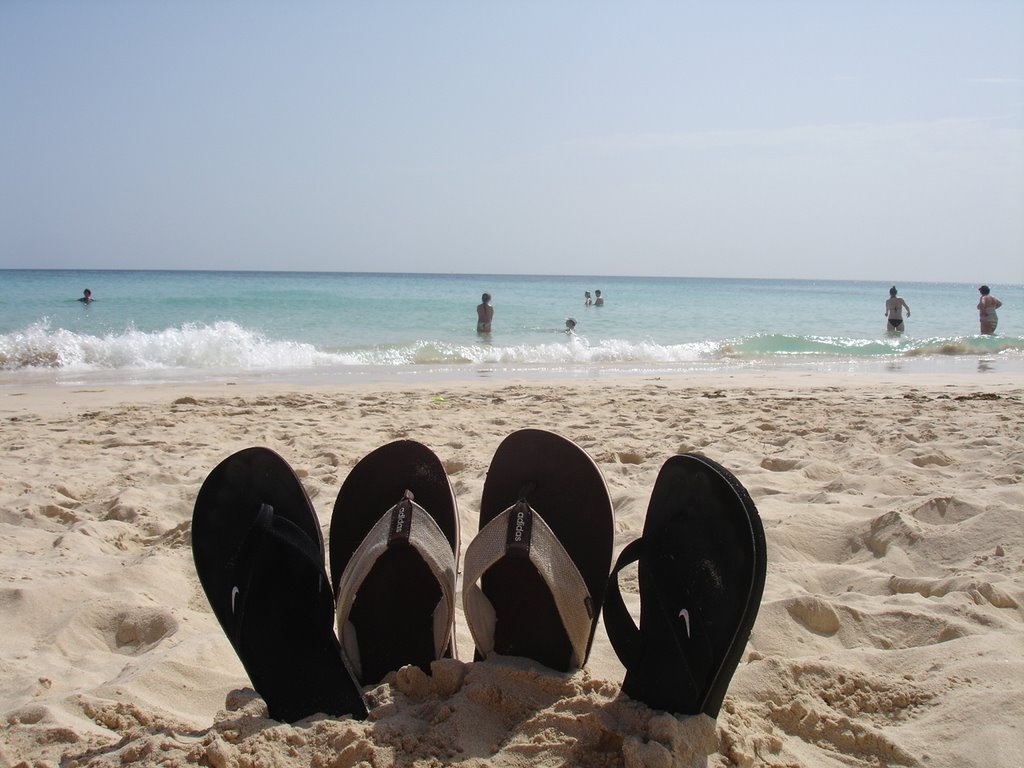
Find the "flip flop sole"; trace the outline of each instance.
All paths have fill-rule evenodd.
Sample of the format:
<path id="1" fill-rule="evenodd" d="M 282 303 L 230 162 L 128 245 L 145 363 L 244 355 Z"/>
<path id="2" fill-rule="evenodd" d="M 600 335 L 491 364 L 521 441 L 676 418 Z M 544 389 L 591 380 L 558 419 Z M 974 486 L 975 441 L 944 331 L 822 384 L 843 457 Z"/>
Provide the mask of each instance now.
<path id="1" fill-rule="evenodd" d="M 216 617 L 243 664 L 256 691 L 266 700 L 272 718 L 293 722 L 316 713 L 364 718 L 368 712 L 361 691 L 343 662 L 333 627 L 333 602 L 323 559 L 323 542 L 318 520 L 300 481 L 285 460 L 267 448 L 249 448 L 227 458 L 211 472 L 197 495 L 192 522 L 192 550 L 197 573 Z"/>
<path id="2" fill-rule="evenodd" d="M 414 499 L 436 522 L 450 545 L 457 561 L 459 544 L 458 512 L 454 495 L 443 465 L 433 451 L 417 441 L 401 440 L 382 446 L 360 460 L 343 483 L 334 507 L 329 537 L 330 569 L 336 589 L 347 564 L 366 536 L 383 515 L 402 499 L 406 491 L 411 491 Z M 361 671 L 360 678 L 364 684 L 377 683 L 389 672 L 412 663 L 427 671 L 437 654 L 434 644 L 433 613 L 443 595 L 437 580 L 418 552 L 413 547 L 391 547 L 380 558 L 360 586 L 349 617 L 358 638 Z M 450 643 L 443 655 L 452 656 L 453 650 Z"/>
<path id="3" fill-rule="evenodd" d="M 545 430 L 525 429 L 509 434 L 497 448 L 488 471 L 481 499 L 480 529 L 523 497 L 546 522 L 577 567 L 593 600 L 592 623 L 586 652 L 589 657 L 610 567 L 614 527 L 612 506 L 602 474 L 590 456 L 574 442 Z M 481 588 L 495 609 L 494 651 L 498 654 L 531 658 L 554 670 L 569 671 L 573 651 L 550 589 L 528 559 L 507 556 L 493 565 L 481 578 Z"/>

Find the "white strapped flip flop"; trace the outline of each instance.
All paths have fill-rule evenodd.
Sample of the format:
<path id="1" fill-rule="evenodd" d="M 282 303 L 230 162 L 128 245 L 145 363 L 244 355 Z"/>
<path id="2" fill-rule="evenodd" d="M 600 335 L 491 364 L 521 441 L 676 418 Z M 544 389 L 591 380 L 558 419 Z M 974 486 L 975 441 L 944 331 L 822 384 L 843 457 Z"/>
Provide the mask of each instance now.
<path id="1" fill-rule="evenodd" d="M 336 501 L 330 529 L 330 564 L 336 600 L 336 620 L 345 658 L 363 685 L 376 684 L 389 672 L 411 663 L 429 672 L 432 660 L 454 656 L 455 589 L 459 543 L 458 516 L 455 499 L 442 464 L 431 450 L 419 443 L 407 440 L 390 443 L 369 454 L 356 465 L 343 484 Z"/>
<path id="2" fill-rule="evenodd" d="M 581 668 L 586 661 L 596 603 L 576 565 L 548 524 L 526 501 L 519 501 L 486 524 L 467 549 L 465 560 L 463 599 L 464 609 L 476 647 L 483 657 L 487 657 L 495 651 L 496 610 L 478 582 L 486 571 L 504 557 L 526 557 L 551 591 L 565 633 L 572 647 L 572 654 L 568 667 L 574 669 Z"/>
<path id="3" fill-rule="evenodd" d="M 481 503 L 480 530 L 467 550 L 463 586 L 463 606 L 479 660 L 495 654 L 527 657 L 565 673 L 585 666 L 599 617 L 611 562 L 613 530 L 613 510 L 602 475 L 594 462 L 576 443 L 544 430 L 526 429 L 510 434 L 497 449 L 488 472 Z"/>

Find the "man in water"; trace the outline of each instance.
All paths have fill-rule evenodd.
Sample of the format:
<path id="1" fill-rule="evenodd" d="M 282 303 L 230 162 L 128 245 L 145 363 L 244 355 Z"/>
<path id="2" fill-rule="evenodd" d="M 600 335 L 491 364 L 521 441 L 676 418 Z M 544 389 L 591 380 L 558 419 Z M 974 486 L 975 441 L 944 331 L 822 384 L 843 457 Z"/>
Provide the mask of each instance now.
<path id="1" fill-rule="evenodd" d="M 86 304 L 90 303 L 95 300 L 92 298 L 91 289 L 85 289 L 82 297 L 78 299 L 78 301 Z"/>
<path id="2" fill-rule="evenodd" d="M 889 297 L 885 303 L 885 315 L 888 319 L 887 332 L 891 335 L 900 335 L 904 330 L 904 326 L 902 312 L 905 308 L 908 319 L 911 314 L 909 307 L 903 299 L 897 296 L 897 288 L 894 286 L 889 289 Z"/>
<path id="3" fill-rule="evenodd" d="M 595 290 L 595 295 L 594 306 L 604 306 L 604 299 L 602 295 L 602 291 L 598 289 L 599 290 Z"/>
<path id="4" fill-rule="evenodd" d="M 493 316 L 493 307 L 491 304 L 491 295 L 488 293 L 483 293 L 481 302 L 477 307 L 478 320 L 477 325 L 477 332 L 480 334 L 491 332 L 491 324 Z"/>
<path id="5" fill-rule="evenodd" d="M 978 290 L 981 295 L 977 308 L 979 311 L 980 329 L 980 333 L 986 335 L 994 335 L 998 322 L 998 317 L 996 311 L 1001 305 L 1001 301 L 995 297 L 990 295 L 990 288 L 986 285 L 981 285 Z"/>

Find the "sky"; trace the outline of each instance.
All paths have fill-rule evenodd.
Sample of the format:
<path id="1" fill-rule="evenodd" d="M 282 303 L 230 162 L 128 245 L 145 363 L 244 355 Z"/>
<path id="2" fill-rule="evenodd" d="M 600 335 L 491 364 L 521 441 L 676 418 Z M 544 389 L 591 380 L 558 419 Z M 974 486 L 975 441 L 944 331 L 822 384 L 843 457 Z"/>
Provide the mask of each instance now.
<path id="1" fill-rule="evenodd" d="M 1024 4 L 1018 0 L 817 0 L 432 2 L 59 2 L 55 0 L 0 0 L 0 268 L 111 269 L 217 269 L 681 276 L 1024 283 Z"/>

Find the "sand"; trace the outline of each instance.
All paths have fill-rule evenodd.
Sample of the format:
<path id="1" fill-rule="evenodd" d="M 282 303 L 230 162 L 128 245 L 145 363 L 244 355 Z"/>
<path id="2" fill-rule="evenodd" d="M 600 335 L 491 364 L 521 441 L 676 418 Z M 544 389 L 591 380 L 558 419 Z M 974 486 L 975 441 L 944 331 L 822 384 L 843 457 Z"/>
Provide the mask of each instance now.
<path id="1" fill-rule="evenodd" d="M 957 377 L 778 375 L 762 375 L 526 381 L 498 380 L 343 386 L 222 384 L 0 388 L 0 766 L 422 766 L 997 766 L 1020 766 L 1024 760 L 1024 386 L 1018 378 L 983 374 Z M 594 457 L 606 479 L 616 511 L 616 551 L 639 534 L 658 468 L 674 452 L 701 451 L 732 470 L 753 495 L 765 524 L 769 555 L 768 578 L 757 623 L 718 720 L 660 713 L 619 694 L 623 669 L 601 628 L 587 670 L 564 676 L 513 658 L 472 664 L 472 639 L 458 614 L 459 660 L 439 661 L 429 675 L 408 667 L 366 691 L 374 707 L 368 721 L 315 718 L 293 725 L 271 722 L 214 617 L 193 571 L 189 523 L 197 490 L 212 467 L 235 450 L 261 444 L 280 452 L 298 471 L 325 529 L 342 479 L 362 456 L 387 441 L 408 437 L 428 444 L 444 462 L 459 501 L 464 549 L 470 541 L 489 459 L 505 434 L 523 427 L 545 427 L 573 439 Z M 622 588 L 636 605 L 635 578 L 625 575 Z"/>

